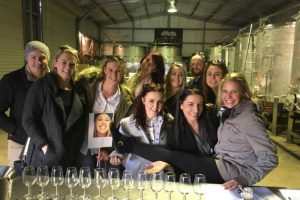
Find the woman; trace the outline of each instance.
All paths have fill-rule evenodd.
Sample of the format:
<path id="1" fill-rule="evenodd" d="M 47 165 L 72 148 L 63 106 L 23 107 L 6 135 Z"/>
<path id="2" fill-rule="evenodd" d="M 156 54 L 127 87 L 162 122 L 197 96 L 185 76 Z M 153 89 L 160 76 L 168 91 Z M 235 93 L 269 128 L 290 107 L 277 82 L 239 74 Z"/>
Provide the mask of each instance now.
<path id="1" fill-rule="evenodd" d="M 112 120 L 117 127 L 121 120 L 125 117 L 129 115 L 132 104 L 132 96 L 130 91 L 124 84 L 125 64 L 123 60 L 117 57 L 107 57 L 104 63 L 102 70 L 98 68 L 89 68 L 83 71 L 79 74 L 78 83 L 83 89 L 86 93 L 88 108 L 88 113 L 112 113 Z M 100 149 L 88 149 L 88 131 L 87 129 L 84 141 L 80 151 L 81 151 L 80 162 L 79 160 L 81 166 L 88 166 L 92 168 L 96 166 L 97 161 L 96 156 Z M 107 149 L 101 149 L 101 152 L 98 156 L 99 159 L 104 161 L 108 160 L 109 150 Z"/>
<path id="2" fill-rule="evenodd" d="M 218 106 L 223 107 L 221 117 L 221 123 L 218 129 L 218 141 L 215 147 L 215 154 L 214 158 L 196 156 L 182 151 L 171 151 L 161 148 L 155 148 L 135 143 L 132 138 L 121 138 L 119 134 L 113 133 L 114 138 L 117 142 L 120 138 L 124 145 L 118 141 L 117 144 L 119 151 L 133 152 L 147 159 L 154 161 L 160 160 L 165 161 L 155 165 L 158 171 L 169 163 L 173 166 L 192 175 L 199 173 L 205 174 L 208 182 L 219 183 L 223 183 L 225 189 L 233 189 L 240 186 L 249 186 L 254 184 L 262 179 L 278 165 L 278 159 L 275 146 L 271 143 L 262 119 L 258 113 L 255 105 L 251 100 L 252 95 L 250 91 L 245 77 L 238 73 L 231 73 L 226 75 L 221 83 L 218 95 Z"/>
<path id="3" fill-rule="evenodd" d="M 167 122 L 162 114 L 163 98 L 163 89 L 160 85 L 152 84 L 146 84 L 144 85 L 140 95 L 137 96 L 134 103 L 133 112 L 130 116 L 121 120 L 119 130 L 123 135 L 138 137 L 139 141 L 143 143 L 154 145 L 165 145 L 167 140 Z M 137 173 L 137 172 L 143 163 L 147 163 L 148 161 L 138 156 L 133 154 L 129 155 L 125 155 L 123 157 L 112 153 L 110 162 L 114 165 L 119 165 L 123 162 L 124 168 L 132 170 Z"/>
<path id="4" fill-rule="evenodd" d="M 68 45 L 60 46 L 53 62 L 53 71 L 34 83 L 28 92 L 25 102 L 23 113 L 23 125 L 26 132 L 31 139 L 26 159 L 27 165 L 32 165 L 36 167 L 42 165 L 47 165 L 51 167 L 57 165 L 62 165 L 63 169 L 69 166 L 75 166 L 76 161 L 83 138 L 85 125 L 83 122 L 85 118 L 84 111 L 84 97 L 74 85 L 73 81 L 79 59 L 77 51 Z"/>
<path id="5" fill-rule="evenodd" d="M 162 55 L 159 52 L 155 51 L 151 51 L 149 54 L 144 57 L 141 61 L 139 72 L 132 76 L 127 82 L 127 86 L 132 90 L 132 94 L 136 97 L 139 95 L 141 91 L 144 84 L 152 83 L 164 85 L 164 78 L 165 70 L 164 59 Z"/>
<path id="6" fill-rule="evenodd" d="M 206 115 L 206 108 L 204 105 L 204 100 L 202 93 L 197 89 L 185 89 L 182 93 L 179 100 L 179 104 L 177 112 L 175 119 L 174 128 L 174 132 L 170 133 L 168 139 L 168 146 L 172 149 L 176 150 L 180 150 L 194 154 L 204 156 L 212 156 L 214 153 L 213 149 L 217 141 L 217 128 L 211 122 L 208 115 Z"/>
<path id="7" fill-rule="evenodd" d="M 95 124 L 95 132 L 94 137 L 106 137 L 111 136 L 110 129 L 111 118 L 110 117 L 107 113 L 102 113 L 95 115 L 94 126 Z"/>
<path id="8" fill-rule="evenodd" d="M 205 101 L 206 103 L 215 105 L 216 103 L 216 98 L 218 91 L 218 87 L 222 80 L 228 72 L 228 70 L 226 66 L 224 61 L 220 60 L 212 60 L 208 62 L 206 67 L 204 70 L 203 88 L 203 92 L 205 96 Z"/>
<path id="9" fill-rule="evenodd" d="M 165 90 L 165 103 L 164 105 L 166 112 L 171 114 L 175 117 L 176 106 L 178 102 L 180 94 L 181 94 L 186 84 L 186 73 L 184 68 L 182 64 L 177 62 L 175 62 L 171 67 L 168 72 L 166 77 Z"/>

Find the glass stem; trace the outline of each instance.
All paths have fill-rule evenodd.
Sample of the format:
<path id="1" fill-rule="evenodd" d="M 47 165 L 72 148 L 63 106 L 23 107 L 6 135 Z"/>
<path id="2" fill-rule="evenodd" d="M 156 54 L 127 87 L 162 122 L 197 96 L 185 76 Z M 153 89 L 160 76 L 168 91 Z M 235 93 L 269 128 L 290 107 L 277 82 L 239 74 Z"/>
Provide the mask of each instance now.
<path id="1" fill-rule="evenodd" d="M 100 198 L 101 196 L 101 187 L 100 185 L 98 193 Z"/>
<path id="2" fill-rule="evenodd" d="M 84 187 L 84 193 L 83 195 L 85 198 L 86 192 Z"/>
<path id="3" fill-rule="evenodd" d="M 129 200 L 129 190 L 127 190 L 127 200 Z"/>
<path id="4" fill-rule="evenodd" d="M 169 195 L 169 200 L 171 200 L 171 194 L 172 194 L 170 190 Z"/>
<path id="5" fill-rule="evenodd" d="M 112 190 L 112 199 L 114 200 L 115 196 L 115 192 L 116 191 Z"/>
<path id="6" fill-rule="evenodd" d="M 186 200 L 186 194 L 184 194 L 183 199 Z"/>
<path id="7" fill-rule="evenodd" d="M 44 194 L 44 187 L 41 187 L 42 191 L 41 195 L 43 196 Z"/>
<path id="8" fill-rule="evenodd" d="M 155 192 L 155 199 L 158 200 L 158 192 Z"/>
<path id="9" fill-rule="evenodd" d="M 31 186 L 28 186 L 28 195 L 31 195 Z"/>
<path id="10" fill-rule="evenodd" d="M 70 196 L 72 197 L 73 194 L 72 187 L 70 187 Z"/>
<path id="11" fill-rule="evenodd" d="M 143 200 L 143 192 L 144 190 L 142 188 L 141 193 L 141 200 Z"/>
<path id="12" fill-rule="evenodd" d="M 56 196 L 58 196 L 58 184 L 56 187 Z"/>

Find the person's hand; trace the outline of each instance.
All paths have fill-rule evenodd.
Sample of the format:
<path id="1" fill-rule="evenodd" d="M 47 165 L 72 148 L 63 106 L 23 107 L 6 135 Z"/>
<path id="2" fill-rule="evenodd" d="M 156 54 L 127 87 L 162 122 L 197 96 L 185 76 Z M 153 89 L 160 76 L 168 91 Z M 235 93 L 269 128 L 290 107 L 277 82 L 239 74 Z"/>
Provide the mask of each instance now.
<path id="1" fill-rule="evenodd" d="M 241 187 L 240 183 L 236 182 L 238 181 L 232 180 L 230 180 L 228 181 L 224 183 L 223 182 L 224 189 L 227 189 L 232 190 L 236 188 Z"/>
<path id="2" fill-rule="evenodd" d="M 48 145 L 44 145 L 41 150 L 43 151 L 44 155 L 47 153 Z"/>
<path id="3" fill-rule="evenodd" d="M 145 170 L 145 174 L 153 174 L 163 170 L 173 171 L 173 169 L 171 165 L 170 164 L 163 161 L 155 161 L 157 162 L 153 162 L 149 164 L 149 169 Z"/>
<path id="4" fill-rule="evenodd" d="M 108 152 L 106 151 L 100 150 L 100 151 L 97 156 L 97 160 L 105 161 L 109 160 Z"/>
<path id="5" fill-rule="evenodd" d="M 123 157 L 118 155 L 114 155 L 110 156 L 110 162 L 111 164 L 117 166 L 115 165 L 120 165 L 122 163 Z"/>

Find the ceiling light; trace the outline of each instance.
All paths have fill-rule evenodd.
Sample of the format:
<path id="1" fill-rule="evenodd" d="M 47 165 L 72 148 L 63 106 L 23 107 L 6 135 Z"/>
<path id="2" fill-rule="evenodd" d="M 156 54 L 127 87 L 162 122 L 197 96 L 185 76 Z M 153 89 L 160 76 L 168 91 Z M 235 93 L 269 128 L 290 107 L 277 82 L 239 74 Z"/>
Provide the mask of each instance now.
<path id="1" fill-rule="evenodd" d="M 173 1 L 169 1 L 170 4 L 168 9 L 168 13 L 176 13 L 177 11 L 176 7 L 175 6 L 175 2 Z"/>

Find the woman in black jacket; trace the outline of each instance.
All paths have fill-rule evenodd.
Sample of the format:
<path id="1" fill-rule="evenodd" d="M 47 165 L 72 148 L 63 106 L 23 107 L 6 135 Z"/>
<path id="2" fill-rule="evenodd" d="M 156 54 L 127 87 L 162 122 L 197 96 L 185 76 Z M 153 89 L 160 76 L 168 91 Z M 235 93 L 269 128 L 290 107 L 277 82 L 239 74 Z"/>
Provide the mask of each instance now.
<path id="1" fill-rule="evenodd" d="M 28 92 L 24 105 L 23 118 L 23 125 L 26 132 L 31 139 L 26 159 L 27 164 L 35 166 L 43 165 L 47 165 L 51 167 L 56 165 L 60 165 L 64 168 L 71 166 L 75 166 L 76 160 L 83 140 L 84 132 L 84 96 L 78 91 L 73 83 L 73 79 L 75 75 L 77 64 L 79 61 L 78 52 L 67 45 L 60 47 L 53 61 L 53 71 L 34 83 Z"/>

